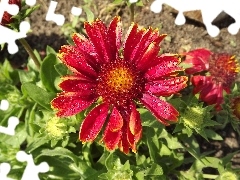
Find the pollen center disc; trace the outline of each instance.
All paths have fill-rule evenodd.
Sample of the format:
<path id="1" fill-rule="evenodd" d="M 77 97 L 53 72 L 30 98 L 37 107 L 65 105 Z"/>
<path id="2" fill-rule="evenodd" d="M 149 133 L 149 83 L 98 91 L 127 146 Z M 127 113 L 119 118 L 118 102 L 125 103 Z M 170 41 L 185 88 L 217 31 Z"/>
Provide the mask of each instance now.
<path id="1" fill-rule="evenodd" d="M 136 98 L 139 98 L 142 94 L 143 89 L 144 85 L 144 79 L 140 72 L 134 67 L 123 60 L 118 60 L 107 64 L 102 67 L 98 77 L 98 83 L 97 92 L 101 97 L 102 95 L 103 100 L 111 104 L 122 105 L 126 104 L 127 103 Z"/>

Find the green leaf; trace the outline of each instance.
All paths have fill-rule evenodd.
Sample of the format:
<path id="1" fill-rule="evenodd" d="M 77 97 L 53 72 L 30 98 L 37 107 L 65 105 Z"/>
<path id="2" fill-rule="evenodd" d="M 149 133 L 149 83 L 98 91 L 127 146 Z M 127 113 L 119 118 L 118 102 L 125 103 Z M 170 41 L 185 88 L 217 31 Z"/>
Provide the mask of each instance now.
<path id="1" fill-rule="evenodd" d="M 73 180 L 77 179 L 81 179 L 81 174 L 80 174 L 74 169 L 73 171 L 74 164 L 71 159 L 65 157 L 57 156 L 49 157 L 51 156 L 42 156 L 39 161 L 39 163 L 44 161 L 48 163 L 51 168 L 51 170 L 46 173 L 42 173 L 43 177 L 45 176 L 45 178 L 40 178 L 43 179 L 56 179 L 61 180 L 66 179 Z M 33 159 L 36 160 L 36 158 Z"/>
<path id="2" fill-rule="evenodd" d="M 87 21 L 90 22 L 94 21 L 94 14 L 93 13 L 88 6 L 84 6 L 82 7 L 85 12 L 87 16 Z"/>
<path id="3" fill-rule="evenodd" d="M 4 134 L 0 134 L 1 143 L 2 142 L 3 142 L 9 145 L 13 145 L 11 146 L 18 148 L 16 147 L 20 147 L 21 144 L 25 141 L 27 136 L 27 132 L 26 132 L 24 123 L 20 122 L 17 126 L 15 130 L 15 135 L 13 136 L 6 135 Z"/>
<path id="4" fill-rule="evenodd" d="M 159 147 L 160 147 L 158 138 L 157 133 L 155 133 L 154 129 L 150 127 L 145 127 L 144 130 L 145 133 L 146 131 L 146 135 L 145 136 L 147 141 L 147 145 L 149 150 L 150 158 L 151 156 L 152 161 L 155 161 L 153 162 L 157 161 L 157 154 L 159 151 Z"/>
<path id="5" fill-rule="evenodd" d="M 56 52 L 52 47 L 47 45 L 46 51 L 47 55 L 52 54 L 54 54 L 56 56 L 57 53 Z"/>
<path id="6" fill-rule="evenodd" d="M 45 108 L 49 110 L 51 110 L 50 103 L 51 100 L 55 97 L 55 93 L 49 93 L 34 84 L 30 83 L 25 83 L 23 84 L 22 85 L 22 91 L 26 92 L 29 96 L 32 99 L 40 105 Z"/>
<path id="7" fill-rule="evenodd" d="M 137 109 L 141 116 L 142 122 L 142 126 L 146 126 L 156 128 L 158 128 L 159 126 L 160 130 L 163 126 L 160 122 L 159 124 L 159 120 L 158 122 L 155 117 L 146 109 L 142 108 L 139 108 Z"/>
<path id="8" fill-rule="evenodd" d="M 77 163 L 78 161 L 78 157 L 72 153 L 72 152 L 67 149 L 60 147 L 56 147 L 56 148 L 52 150 L 48 149 L 46 149 L 42 150 L 42 152 L 37 158 L 41 157 L 42 156 L 51 156 L 49 157 L 57 156 L 66 157 L 70 159 L 74 162 Z"/>
<path id="9" fill-rule="evenodd" d="M 31 82 L 35 82 L 36 80 L 36 75 L 34 71 L 29 71 L 19 70 L 18 72 L 21 84 L 22 83 Z"/>
<path id="10" fill-rule="evenodd" d="M 210 129 L 206 129 L 204 130 L 207 137 L 213 140 L 223 140 L 223 139 L 219 134 L 214 131 Z"/>
<path id="11" fill-rule="evenodd" d="M 29 136 L 33 137 L 34 133 L 34 130 L 32 125 L 34 124 L 35 119 L 35 115 L 37 104 L 36 102 L 32 108 L 27 109 L 25 117 L 25 122 L 26 130 Z"/>
<path id="12" fill-rule="evenodd" d="M 68 74 L 70 74 L 70 72 L 67 67 L 67 66 L 62 63 L 57 63 L 59 64 L 54 65 L 55 69 L 58 73 L 59 75 L 64 76 Z"/>
<path id="13" fill-rule="evenodd" d="M 41 66 L 40 72 L 40 76 L 43 84 L 47 90 L 53 92 L 57 92 L 57 90 L 54 84 L 56 80 L 59 75 L 57 71 L 55 69 L 55 63 L 56 65 L 58 61 L 56 55 L 49 53 L 44 59 Z"/>
<path id="14" fill-rule="evenodd" d="M 188 137 L 185 135 L 183 135 L 179 137 L 183 143 L 181 144 L 185 145 L 184 148 L 194 157 L 199 160 L 200 152 L 199 144 L 198 143 L 194 136 Z"/>
<path id="15" fill-rule="evenodd" d="M 35 5 L 37 6 L 29 7 L 28 8 L 21 11 L 21 20 L 26 19 L 24 18 L 31 16 L 29 15 L 41 6 L 39 5 Z"/>
<path id="16" fill-rule="evenodd" d="M 40 138 L 35 137 L 31 143 L 29 143 L 27 149 L 26 147 L 26 152 L 30 152 L 30 153 L 41 146 L 48 143 L 49 140 L 43 137 L 38 137 Z"/>
<path id="17" fill-rule="evenodd" d="M 118 157 L 113 153 L 111 153 L 106 159 L 105 164 L 107 169 L 110 170 L 116 170 L 121 168 L 122 166 L 121 162 L 119 158 L 120 157 Z"/>
<path id="18" fill-rule="evenodd" d="M 157 176 L 163 175 L 163 171 L 161 166 L 155 163 L 154 163 L 150 165 L 152 166 L 151 167 L 146 169 L 146 173 L 144 174 L 148 175 L 152 175 Z"/>

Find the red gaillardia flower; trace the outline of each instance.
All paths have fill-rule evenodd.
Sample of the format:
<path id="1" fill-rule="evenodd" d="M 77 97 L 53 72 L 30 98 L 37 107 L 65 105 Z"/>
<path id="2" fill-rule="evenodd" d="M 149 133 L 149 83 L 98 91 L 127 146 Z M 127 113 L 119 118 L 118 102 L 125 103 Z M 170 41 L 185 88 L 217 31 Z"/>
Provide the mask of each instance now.
<path id="1" fill-rule="evenodd" d="M 194 86 L 194 91 L 193 89 L 194 94 L 201 92 L 200 93 L 200 99 L 205 102 L 209 105 L 215 104 L 216 109 L 219 110 L 221 109 L 221 105 L 223 102 L 223 89 L 229 94 L 232 85 L 236 79 L 237 75 L 239 71 L 239 65 L 237 61 L 234 56 L 228 54 L 222 53 L 214 53 L 206 49 L 197 49 L 184 54 L 186 58 L 184 62 L 192 65 L 192 67 L 185 70 L 187 74 L 195 74 L 191 79 Z M 207 73 L 203 75 L 201 74 L 195 75 L 201 72 Z"/>
<path id="2" fill-rule="evenodd" d="M 137 101 L 141 103 L 152 112 L 155 117 L 163 124 L 169 125 L 168 121 L 177 121 L 178 112 L 173 106 L 157 97 L 158 96 L 168 96 L 173 94 L 186 87 L 187 76 L 176 77 L 177 71 L 184 70 L 178 66 L 180 60 L 173 55 L 158 55 L 160 48 L 159 44 L 166 35 L 159 35 L 157 30 L 150 29 L 139 29 L 137 24 L 133 23 L 128 32 L 124 43 L 121 42 L 122 33 L 120 17 L 115 17 L 108 27 L 99 19 L 91 23 L 86 22 L 85 27 L 88 38 L 76 33 L 72 36 L 75 46 L 68 45 L 62 46 L 59 55 L 59 59 L 71 69 L 73 74 L 63 77 L 63 82 L 59 85 L 63 92 L 59 93 L 57 97 L 51 101 L 52 108 L 58 109 L 57 116 L 70 116 L 80 112 L 88 107 L 97 100 L 102 103 L 91 110 L 83 122 L 80 129 L 79 137 L 82 142 L 92 142 L 97 136 L 106 122 L 106 126 L 103 135 L 102 139 L 108 150 L 112 150 L 118 147 L 122 151 L 127 154 L 131 148 L 136 153 L 136 143 L 140 140 L 142 133 L 142 128 L 140 115 L 136 108 L 135 102 Z M 119 48 L 123 47 L 123 51 Z"/>
<path id="3" fill-rule="evenodd" d="M 11 20 L 12 16 L 12 15 L 5 11 L 4 13 L 1 21 L 0 24 L 1 25 L 5 26 L 6 25 L 12 23 L 12 18 Z M 14 4 L 18 6 L 20 11 L 21 7 L 21 0 L 9 0 L 9 4 Z"/>

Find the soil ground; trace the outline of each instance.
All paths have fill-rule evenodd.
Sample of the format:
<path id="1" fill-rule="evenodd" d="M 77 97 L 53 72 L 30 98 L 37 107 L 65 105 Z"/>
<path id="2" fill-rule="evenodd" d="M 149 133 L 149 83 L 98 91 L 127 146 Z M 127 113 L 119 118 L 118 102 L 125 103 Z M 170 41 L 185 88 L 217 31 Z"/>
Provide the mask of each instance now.
<path id="1" fill-rule="evenodd" d="M 177 53 L 198 48 L 206 48 L 216 52 L 224 52 L 234 54 L 239 56 L 240 48 L 240 32 L 234 36 L 228 33 L 227 28 L 234 21 L 231 17 L 227 17 L 215 25 L 221 28 L 220 34 L 215 39 L 209 36 L 203 24 L 193 20 L 187 19 L 186 25 L 178 26 L 174 24 L 176 14 L 172 13 L 172 9 L 166 6 L 165 5 L 161 13 L 157 14 L 150 11 L 149 6 L 153 0 L 150 0 L 150 2 L 146 3 L 144 7 L 139 7 L 135 8 L 135 20 L 140 26 L 158 28 L 161 33 L 168 34 L 168 37 L 163 41 L 162 46 L 163 52 Z M 59 50 L 61 45 L 67 44 L 67 38 L 63 33 L 62 28 L 53 22 L 49 22 L 45 20 L 48 5 L 49 7 L 50 0 L 37 0 L 37 4 L 42 4 L 40 8 L 31 15 L 30 19 L 32 32 L 28 34 L 27 40 L 33 49 L 37 49 L 44 58 L 46 46 L 48 45 L 52 47 L 57 51 Z M 113 5 L 111 0 L 92 0 L 92 4 L 91 7 L 95 15 L 95 18 L 99 18 L 108 23 L 112 18 L 113 16 L 117 15 L 121 16 L 126 31 L 129 24 L 129 8 L 125 5 Z M 224 142 L 218 142 L 216 141 L 209 143 L 200 138 L 203 151 L 216 150 L 215 156 L 220 157 L 240 149 L 240 139 L 236 133 L 230 127 L 223 131 L 218 132 L 224 137 Z M 66 23 L 71 21 L 71 10 L 72 6 L 82 6 L 85 1 L 77 0 L 56 0 L 58 3 L 55 13 L 63 14 L 66 18 Z M 19 45 L 20 51 L 14 55 L 9 55 L 6 50 L 0 52 L 0 61 L 4 57 L 8 57 L 14 66 L 19 67 L 26 61 L 27 55 L 21 45 Z M 235 167 L 240 169 L 240 154 L 237 154 L 232 160 Z M 83 11 L 82 17 L 87 17 Z M 83 24 L 82 23 L 77 25 L 82 28 Z"/>

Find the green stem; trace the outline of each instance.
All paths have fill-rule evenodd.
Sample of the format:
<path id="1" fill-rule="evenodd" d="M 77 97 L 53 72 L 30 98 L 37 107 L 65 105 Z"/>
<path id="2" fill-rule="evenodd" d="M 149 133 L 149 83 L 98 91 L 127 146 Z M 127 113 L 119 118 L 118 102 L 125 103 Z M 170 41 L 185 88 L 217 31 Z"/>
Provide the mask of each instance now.
<path id="1" fill-rule="evenodd" d="M 25 39 L 19 39 L 20 42 L 23 46 L 31 58 L 34 62 L 38 69 L 40 69 L 40 64 L 38 60 L 33 51 L 33 50 Z"/>
<path id="2" fill-rule="evenodd" d="M 134 4 L 136 3 L 132 3 L 131 5 L 130 3 L 130 26 L 133 21 L 134 23 Z"/>

